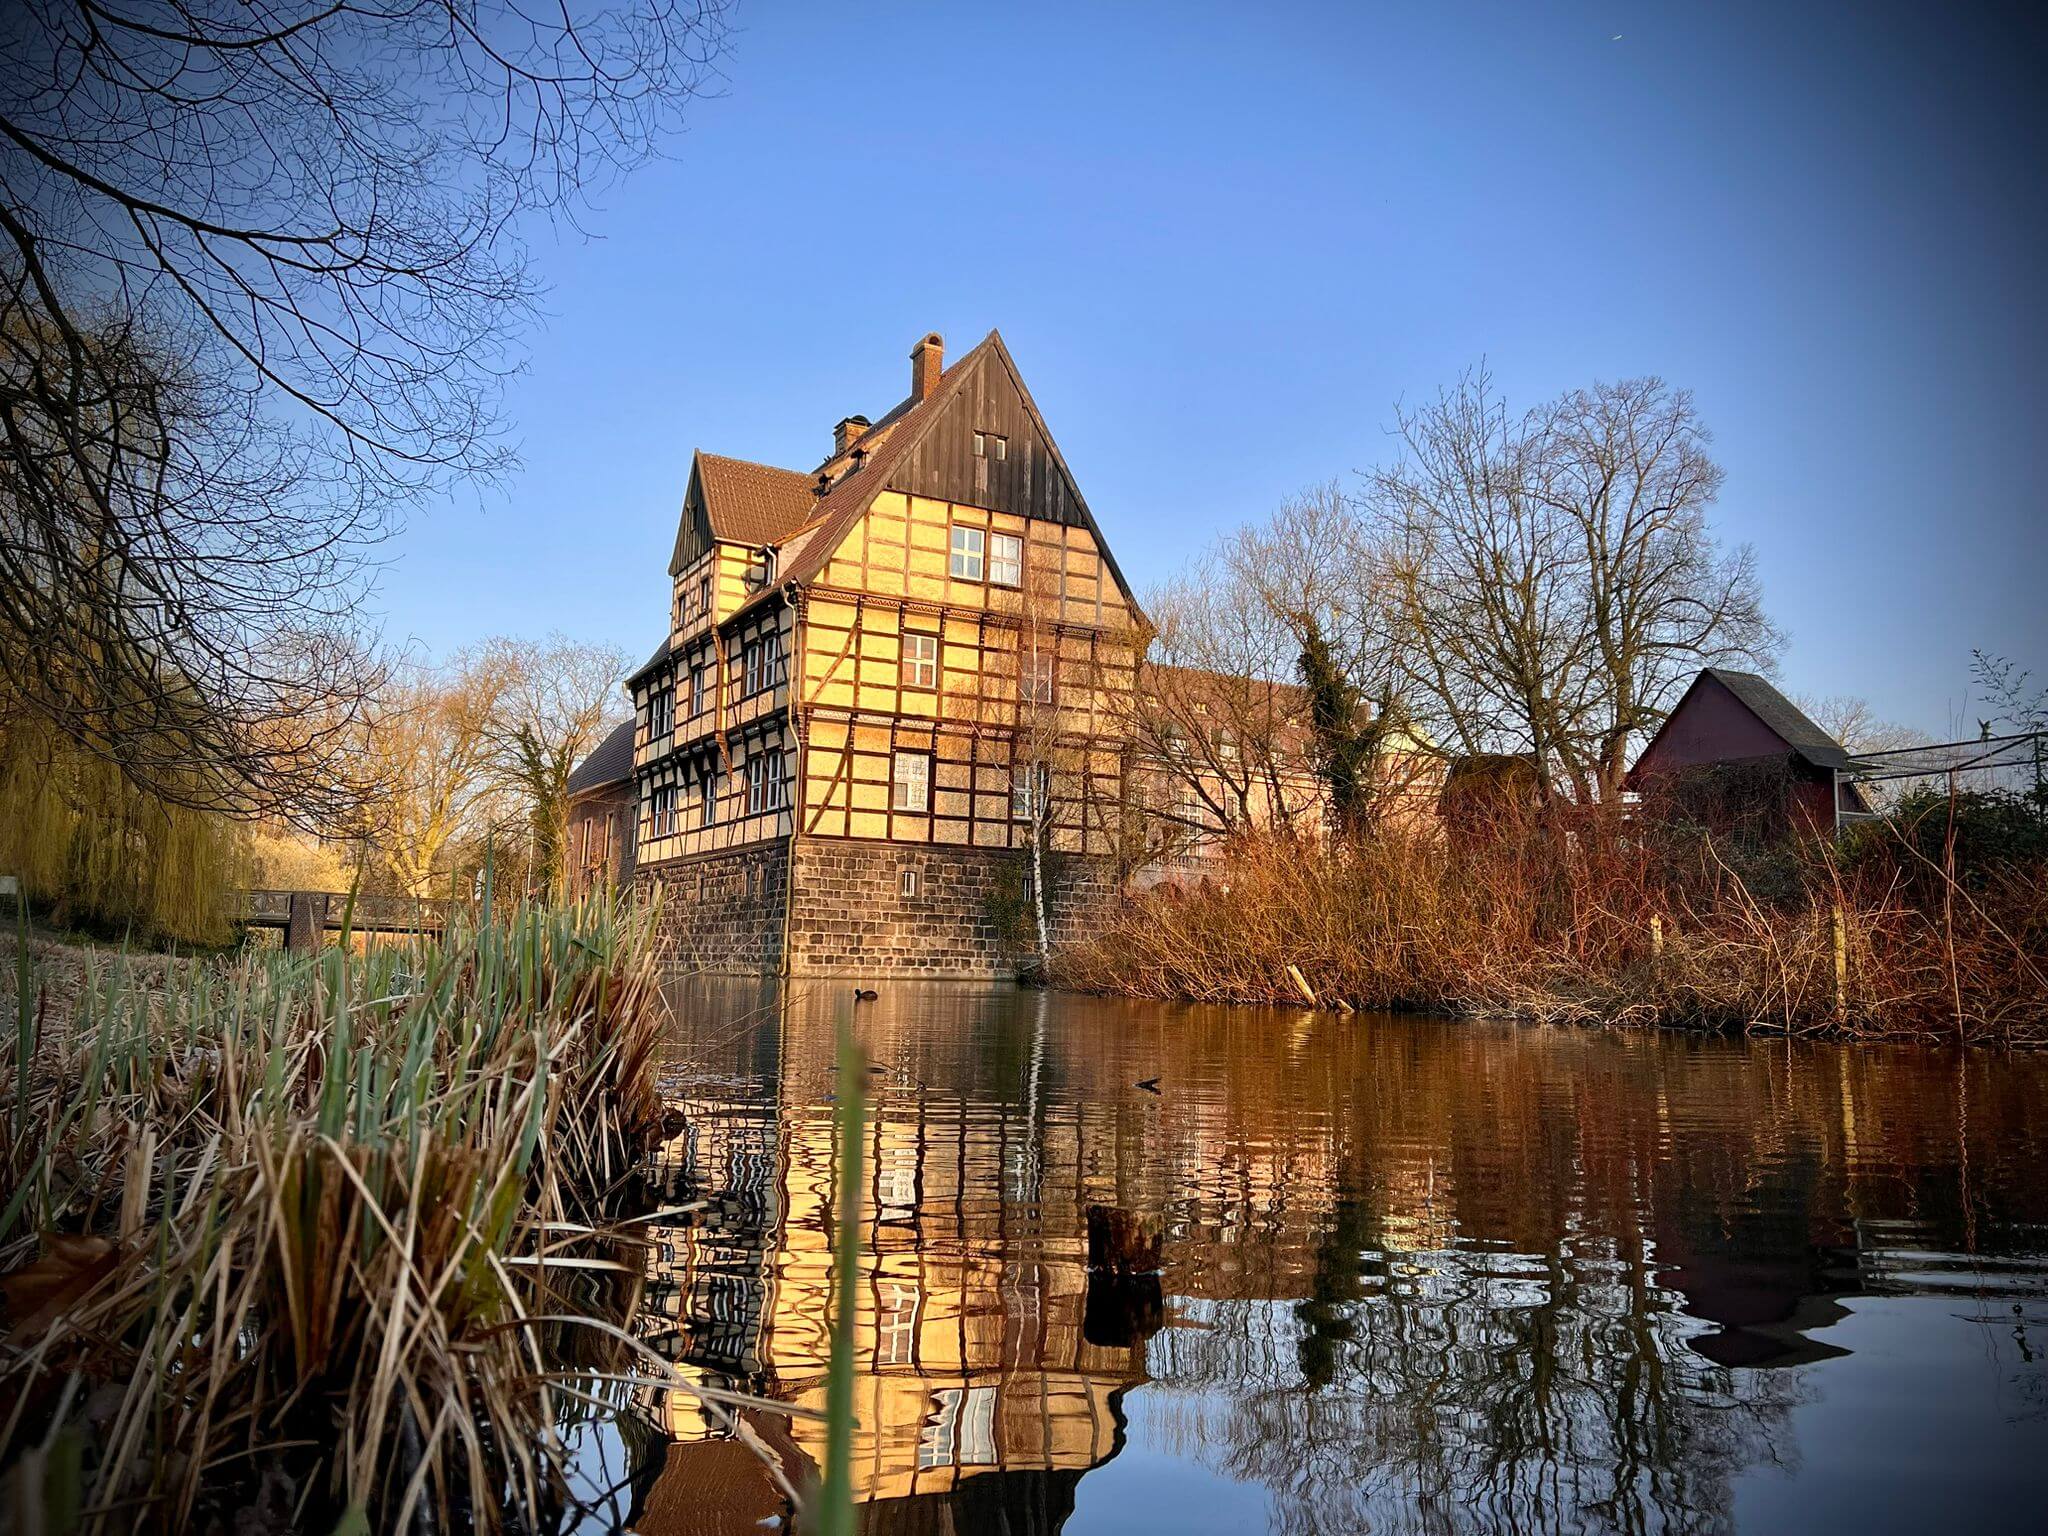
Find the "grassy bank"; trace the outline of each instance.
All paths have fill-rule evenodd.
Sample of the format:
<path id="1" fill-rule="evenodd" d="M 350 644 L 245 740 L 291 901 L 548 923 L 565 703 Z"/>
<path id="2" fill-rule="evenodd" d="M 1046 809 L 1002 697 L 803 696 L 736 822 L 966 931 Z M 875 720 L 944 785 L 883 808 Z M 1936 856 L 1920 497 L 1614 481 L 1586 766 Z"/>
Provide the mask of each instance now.
<path id="1" fill-rule="evenodd" d="M 502 923 L 408 946 L 137 968 L 115 955 L 64 969 L 26 950 L 13 956 L 0 1061 L 0 1301 L 0 1452 L 12 1525 L 53 1530 L 199 1526 L 326 1531 L 494 1528 L 510 1510 L 529 1520 L 557 1495 L 558 1428 L 578 1411 L 574 1380 L 609 1371 L 664 1372 L 620 1331 L 637 1297 L 638 1263 L 608 1224 L 611 1202 L 659 1124 L 652 1063 L 662 1017 L 640 921 L 604 906 L 522 912 Z"/>
<path id="2" fill-rule="evenodd" d="M 1808 841 L 1757 852 L 1691 832 L 1646 837 L 1588 825 L 1566 835 L 1531 827 L 1477 839 L 1390 835 L 1336 849 L 1257 837 L 1236 842 L 1208 881 L 1191 890 L 1156 890 L 1124 906 L 1093 944 L 1064 958 L 1062 981 L 1083 988 L 1157 998 L 1301 1005 L 1293 968 L 1321 1002 L 1363 1009 L 1421 1009 L 1566 1022 L 1608 1022 L 2048 1046 L 2048 861 L 2027 847 L 1960 863 L 1951 827 L 1925 819 L 1914 825 L 1873 828 L 1845 849 Z"/>

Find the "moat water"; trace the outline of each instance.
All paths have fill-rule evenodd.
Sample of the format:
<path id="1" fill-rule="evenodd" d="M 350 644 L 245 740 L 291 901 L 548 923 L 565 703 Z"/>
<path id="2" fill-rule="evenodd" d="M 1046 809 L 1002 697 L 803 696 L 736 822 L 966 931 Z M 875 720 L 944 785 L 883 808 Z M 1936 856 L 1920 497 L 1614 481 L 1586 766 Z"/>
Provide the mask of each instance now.
<path id="1" fill-rule="evenodd" d="M 885 983 L 855 1014 L 871 1061 L 858 1326 L 856 1493 L 868 1533 L 1638 1531 L 1867 1532 L 2048 1529 L 2048 1060 L 1991 1054 L 1144 1005 L 995 988 Z M 688 1124 L 671 1145 L 667 1200 L 699 1208 L 652 1229 L 645 1332 L 689 1378 L 816 1410 L 825 1395 L 835 1022 L 848 985 L 679 989 L 669 1084 Z M 640 1395 L 638 1413 L 578 1435 L 587 1531 L 731 1533 L 797 1529 L 759 1454 L 685 1396 Z M 1164 1238 L 1157 1282 L 1090 1276 L 1085 1221 L 1092 1204 L 1155 1221 Z M 822 1454 L 822 1426 L 799 1415 L 747 1409 L 741 1430 L 799 1482 Z"/>

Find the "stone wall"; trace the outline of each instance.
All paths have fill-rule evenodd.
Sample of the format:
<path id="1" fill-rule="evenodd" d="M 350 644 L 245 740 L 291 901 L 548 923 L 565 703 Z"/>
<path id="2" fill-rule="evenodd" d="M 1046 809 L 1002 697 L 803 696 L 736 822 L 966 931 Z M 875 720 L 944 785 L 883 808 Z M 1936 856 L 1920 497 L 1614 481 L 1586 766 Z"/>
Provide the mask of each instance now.
<path id="1" fill-rule="evenodd" d="M 794 873 L 794 909 L 788 925 L 790 975 L 986 978 L 1013 975 L 1035 948 L 1022 882 L 1027 853 L 841 839 L 805 838 L 787 841 L 640 866 L 635 891 L 644 902 L 660 884 L 661 906 L 656 939 L 664 969 L 748 974 L 775 973 L 783 964 L 784 905 Z M 1109 860 L 1062 856 L 1051 867 L 1053 945 L 1082 936 L 1117 888 Z M 915 892 L 905 892 L 905 871 L 916 873 Z"/>
<path id="2" fill-rule="evenodd" d="M 903 975 L 982 978 L 1012 974 L 1034 948 L 1022 903 L 1021 877 L 1029 855 L 1016 852 L 835 839 L 800 839 L 795 848 L 796 903 L 790 927 L 792 975 Z M 1054 944 L 1078 935 L 1116 888 L 1108 861 L 1067 857 L 1057 862 L 1050 919 Z M 905 892 L 905 872 L 916 874 L 915 893 Z"/>
<path id="3" fill-rule="evenodd" d="M 780 967 L 790 865 L 788 841 L 778 840 L 747 848 L 639 866 L 634 879 L 636 898 L 647 902 L 659 891 L 661 905 L 655 940 L 663 969 L 748 974 L 775 973 Z"/>

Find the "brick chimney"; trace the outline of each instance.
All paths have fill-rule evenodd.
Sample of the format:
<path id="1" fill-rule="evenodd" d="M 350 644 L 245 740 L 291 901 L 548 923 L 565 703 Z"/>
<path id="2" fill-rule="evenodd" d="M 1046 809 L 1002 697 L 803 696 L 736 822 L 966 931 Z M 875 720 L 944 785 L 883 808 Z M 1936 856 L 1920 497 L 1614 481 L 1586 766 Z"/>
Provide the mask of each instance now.
<path id="1" fill-rule="evenodd" d="M 937 386 L 944 364 L 943 356 L 944 346 L 943 339 L 939 333 L 928 333 L 911 351 L 912 371 L 911 400 L 919 403 L 931 397 Z"/>
<path id="2" fill-rule="evenodd" d="M 833 429 L 833 457 L 844 455 L 857 440 L 869 430 L 871 423 L 864 415 L 853 415 L 840 420 Z"/>

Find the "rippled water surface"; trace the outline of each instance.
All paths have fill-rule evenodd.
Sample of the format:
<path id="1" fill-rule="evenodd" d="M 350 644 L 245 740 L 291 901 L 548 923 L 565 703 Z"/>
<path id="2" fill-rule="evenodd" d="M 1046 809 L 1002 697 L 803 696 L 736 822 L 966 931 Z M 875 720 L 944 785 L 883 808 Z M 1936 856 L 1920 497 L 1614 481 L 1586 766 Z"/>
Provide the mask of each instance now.
<path id="1" fill-rule="evenodd" d="M 889 985 L 856 1016 L 872 1061 L 858 1339 L 856 1487 L 869 1533 L 1199 1532 L 2040 1530 L 2048 1517 L 2048 1061 L 1992 1055 L 1147 1006 L 1001 989 Z M 689 1125 L 673 1142 L 670 1195 L 704 1206 L 655 1234 L 650 1333 L 690 1376 L 813 1408 L 823 1406 L 833 1154 L 833 1022 L 847 987 L 709 987 L 678 993 L 671 1082 Z M 785 1503 L 759 1459 L 677 1396 L 583 1446 L 595 1523 L 664 1535 L 784 1529 Z M 1090 1276 L 1085 1218 L 1092 1204 L 1156 1221 L 1165 1238 L 1158 1282 Z M 823 1452 L 813 1420 L 753 1411 L 746 1431 L 800 1478 Z"/>

